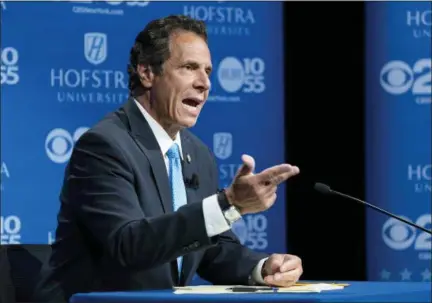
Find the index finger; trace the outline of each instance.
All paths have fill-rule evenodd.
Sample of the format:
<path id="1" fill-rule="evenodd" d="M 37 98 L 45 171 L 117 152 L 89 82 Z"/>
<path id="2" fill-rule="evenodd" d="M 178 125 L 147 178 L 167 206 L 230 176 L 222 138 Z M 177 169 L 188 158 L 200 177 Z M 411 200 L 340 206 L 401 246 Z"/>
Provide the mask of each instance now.
<path id="1" fill-rule="evenodd" d="M 277 176 L 284 174 L 289 173 L 293 171 L 293 167 L 291 165 L 287 164 L 281 164 L 266 169 L 258 174 L 256 174 L 256 178 L 257 177 L 259 182 L 261 182 L 271 180 Z"/>
<path id="2" fill-rule="evenodd" d="M 289 258 L 284 261 L 284 263 L 280 266 L 279 271 L 281 272 L 285 272 L 293 270 L 298 268 L 300 264 L 299 260 L 298 260 L 294 258 Z"/>

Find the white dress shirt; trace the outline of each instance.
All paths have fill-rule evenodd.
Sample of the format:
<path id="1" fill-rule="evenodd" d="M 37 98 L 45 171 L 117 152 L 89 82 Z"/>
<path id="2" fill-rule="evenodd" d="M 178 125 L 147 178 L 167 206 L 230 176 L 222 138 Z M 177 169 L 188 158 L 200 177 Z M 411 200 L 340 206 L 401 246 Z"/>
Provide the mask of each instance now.
<path id="1" fill-rule="evenodd" d="M 208 197 L 203 200 L 203 213 L 207 235 L 210 237 L 223 233 L 231 228 L 227 222 L 218 203 L 216 194 Z M 183 159 L 183 155 L 181 143 L 180 134 L 177 134 L 175 140 L 172 139 L 162 127 L 144 108 L 140 103 L 135 100 L 135 102 L 138 107 L 147 121 L 152 131 L 155 136 L 164 157 L 166 167 L 168 172 L 169 166 L 169 161 L 166 153 L 174 143 L 178 144 L 182 161 Z M 253 271 L 252 276 L 253 280 L 258 283 L 264 284 L 261 273 L 261 271 L 263 264 L 266 259 L 261 259 Z"/>

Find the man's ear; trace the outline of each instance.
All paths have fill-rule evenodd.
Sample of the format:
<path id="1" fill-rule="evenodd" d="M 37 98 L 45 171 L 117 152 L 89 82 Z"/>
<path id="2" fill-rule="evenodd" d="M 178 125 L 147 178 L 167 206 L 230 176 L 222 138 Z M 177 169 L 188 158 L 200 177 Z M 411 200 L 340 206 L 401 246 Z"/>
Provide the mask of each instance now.
<path id="1" fill-rule="evenodd" d="M 138 65 L 137 71 L 140 79 L 141 84 L 146 88 L 149 89 L 153 86 L 154 76 L 154 74 L 150 66 Z"/>

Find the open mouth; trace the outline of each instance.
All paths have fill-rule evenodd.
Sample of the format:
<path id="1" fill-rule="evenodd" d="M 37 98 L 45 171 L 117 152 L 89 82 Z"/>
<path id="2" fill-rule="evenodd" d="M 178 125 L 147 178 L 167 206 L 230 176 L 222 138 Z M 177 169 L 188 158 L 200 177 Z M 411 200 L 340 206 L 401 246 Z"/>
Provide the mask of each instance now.
<path id="1" fill-rule="evenodd" d="M 188 106 L 196 108 L 201 102 L 195 99 L 189 98 L 185 98 L 187 99 L 182 100 L 183 104 L 187 105 Z"/>

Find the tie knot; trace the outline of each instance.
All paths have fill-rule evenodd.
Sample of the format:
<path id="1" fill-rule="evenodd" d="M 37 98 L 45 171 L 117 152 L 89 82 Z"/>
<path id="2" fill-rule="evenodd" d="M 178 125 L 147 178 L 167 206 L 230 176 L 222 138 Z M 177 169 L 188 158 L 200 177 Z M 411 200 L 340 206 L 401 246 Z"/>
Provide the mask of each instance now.
<path id="1" fill-rule="evenodd" d="M 177 143 L 174 143 L 171 148 L 167 151 L 167 155 L 168 159 L 173 159 L 177 160 L 180 159 L 180 154 L 179 147 Z"/>

